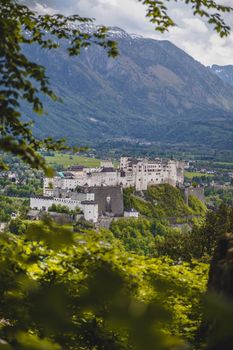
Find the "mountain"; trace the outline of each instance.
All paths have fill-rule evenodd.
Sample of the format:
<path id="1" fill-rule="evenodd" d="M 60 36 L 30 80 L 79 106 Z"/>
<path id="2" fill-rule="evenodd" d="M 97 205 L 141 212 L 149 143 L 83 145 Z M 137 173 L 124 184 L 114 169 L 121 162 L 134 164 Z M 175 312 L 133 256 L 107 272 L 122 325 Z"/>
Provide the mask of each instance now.
<path id="1" fill-rule="evenodd" d="M 164 143 L 212 147 L 229 149 L 233 149 L 233 89 L 207 68 L 195 60 L 183 51 L 168 41 L 161 41 L 145 38 L 135 35 L 130 35 L 121 29 L 113 27 L 108 35 L 119 43 L 120 54 L 116 59 L 108 58 L 106 52 L 101 48 L 94 46 L 84 50 L 80 56 L 71 58 L 67 56 L 64 45 L 58 50 L 42 50 L 37 47 L 31 47 L 26 50 L 31 59 L 45 66 L 53 88 L 63 100 L 64 104 L 45 101 L 48 115 L 36 122 L 36 133 L 41 136 L 50 135 L 57 137 L 66 137 L 70 143 L 98 144 L 107 140 L 117 140 L 121 139 L 132 140 L 137 139 Z"/>
<path id="2" fill-rule="evenodd" d="M 220 66 L 218 65 L 212 65 L 210 68 L 211 72 L 217 75 L 220 79 L 226 83 L 231 84 L 229 85 L 233 86 L 233 65 Z"/>

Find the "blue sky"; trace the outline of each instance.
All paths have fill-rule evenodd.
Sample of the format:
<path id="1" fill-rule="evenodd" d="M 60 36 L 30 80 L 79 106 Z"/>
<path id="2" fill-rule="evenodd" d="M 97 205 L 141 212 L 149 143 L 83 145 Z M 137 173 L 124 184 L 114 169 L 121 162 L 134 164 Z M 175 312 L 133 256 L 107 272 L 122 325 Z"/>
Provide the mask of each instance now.
<path id="1" fill-rule="evenodd" d="M 61 12 L 67 15 L 77 13 L 81 15 L 95 18 L 98 24 L 118 26 L 124 29 L 130 33 L 140 34 L 146 37 L 151 37 L 157 39 L 166 39 L 171 41 L 176 45 L 184 50 L 205 65 L 220 64 L 220 65 L 233 64 L 233 33 L 226 39 L 220 39 L 218 35 L 207 24 L 197 17 L 193 17 L 191 8 L 183 4 L 178 5 L 176 2 L 169 4 L 169 13 L 178 25 L 174 28 L 170 29 L 169 33 L 161 34 L 155 32 L 153 25 L 145 18 L 146 10 L 144 6 L 136 0 L 35 0 L 31 1 L 27 0 L 31 5 L 34 1 L 35 8 L 40 12 L 47 13 Z M 226 16 L 227 23 L 233 27 L 233 13 Z M 218 0 L 218 2 L 227 5 L 232 5 L 232 0 Z"/>

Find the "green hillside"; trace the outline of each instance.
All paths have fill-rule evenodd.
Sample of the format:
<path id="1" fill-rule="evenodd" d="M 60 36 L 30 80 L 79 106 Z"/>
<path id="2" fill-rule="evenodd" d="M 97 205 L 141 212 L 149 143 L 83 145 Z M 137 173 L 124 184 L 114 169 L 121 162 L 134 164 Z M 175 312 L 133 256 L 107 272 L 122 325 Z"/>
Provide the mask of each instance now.
<path id="1" fill-rule="evenodd" d="M 143 216 L 149 218 L 156 218 L 160 220 L 165 219 L 174 218 L 178 219 L 197 215 L 201 216 L 205 214 L 206 208 L 204 204 L 196 197 L 190 196 L 188 205 L 186 204 L 181 190 L 174 187 L 168 184 L 160 184 L 162 185 L 153 186 L 149 187 L 148 190 L 143 193 L 143 196 L 132 189 L 126 189 L 124 192 L 124 197 L 125 207 L 129 209 L 132 208 L 136 209 Z"/>
<path id="2" fill-rule="evenodd" d="M 124 218 L 112 221 L 110 229 L 114 236 L 124 244 L 126 250 L 133 252 L 140 255 L 152 256 L 159 256 L 159 250 L 166 242 L 167 237 L 175 235 L 176 239 L 182 239 L 183 235 L 187 235 L 184 237 L 189 237 L 190 233 L 190 225 L 185 224 L 192 224 L 198 217 L 203 218 L 207 209 L 205 205 L 195 196 L 190 196 L 187 206 L 182 191 L 168 184 L 163 184 L 149 187 L 147 191 L 138 193 L 132 188 L 124 189 L 124 203 L 126 209 L 134 208 L 142 215 L 138 218 Z M 180 227 L 175 224 L 182 224 Z"/>

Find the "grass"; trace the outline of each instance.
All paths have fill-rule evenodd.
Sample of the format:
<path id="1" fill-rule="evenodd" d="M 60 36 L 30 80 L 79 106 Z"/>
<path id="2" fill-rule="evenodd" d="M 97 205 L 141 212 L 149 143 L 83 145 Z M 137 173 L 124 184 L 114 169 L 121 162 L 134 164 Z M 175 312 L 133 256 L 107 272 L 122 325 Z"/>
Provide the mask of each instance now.
<path id="1" fill-rule="evenodd" d="M 226 165 L 233 166 L 233 162 L 215 162 L 212 164 L 219 165 Z"/>
<path id="2" fill-rule="evenodd" d="M 61 165 L 65 167 L 68 167 L 74 165 L 81 165 L 87 167 L 97 167 L 99 166 L 101 161 L 98 159 L 73 155 L 57 153 L 56 152 L 54 156 L 47 156 L 45 157 L 46 161 L 50 166 Z"/>
<path id="3" fill-rule="evenodd" d="M 211 174 L 207 174 L 199 172 L 185 172 L 185 177 L 189 178 L 190 179 L 194 178 L 195 177 L 201 177 L 203 176 L 212 177 L 215 175 Z"/>

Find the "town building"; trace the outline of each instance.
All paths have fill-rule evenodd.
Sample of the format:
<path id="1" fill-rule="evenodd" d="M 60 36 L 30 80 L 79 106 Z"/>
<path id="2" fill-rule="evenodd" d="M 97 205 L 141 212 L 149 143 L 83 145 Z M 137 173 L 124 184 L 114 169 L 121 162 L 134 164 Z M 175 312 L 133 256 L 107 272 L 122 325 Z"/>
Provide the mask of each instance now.
<path id="1" fill-rule="evenodd" d="M 139 216 L 139 212 L 137 212 L 133 207 L 131 210 L 127 211 L 124 212 L 124 217 L 127 218 L 138 218 Z"/>

